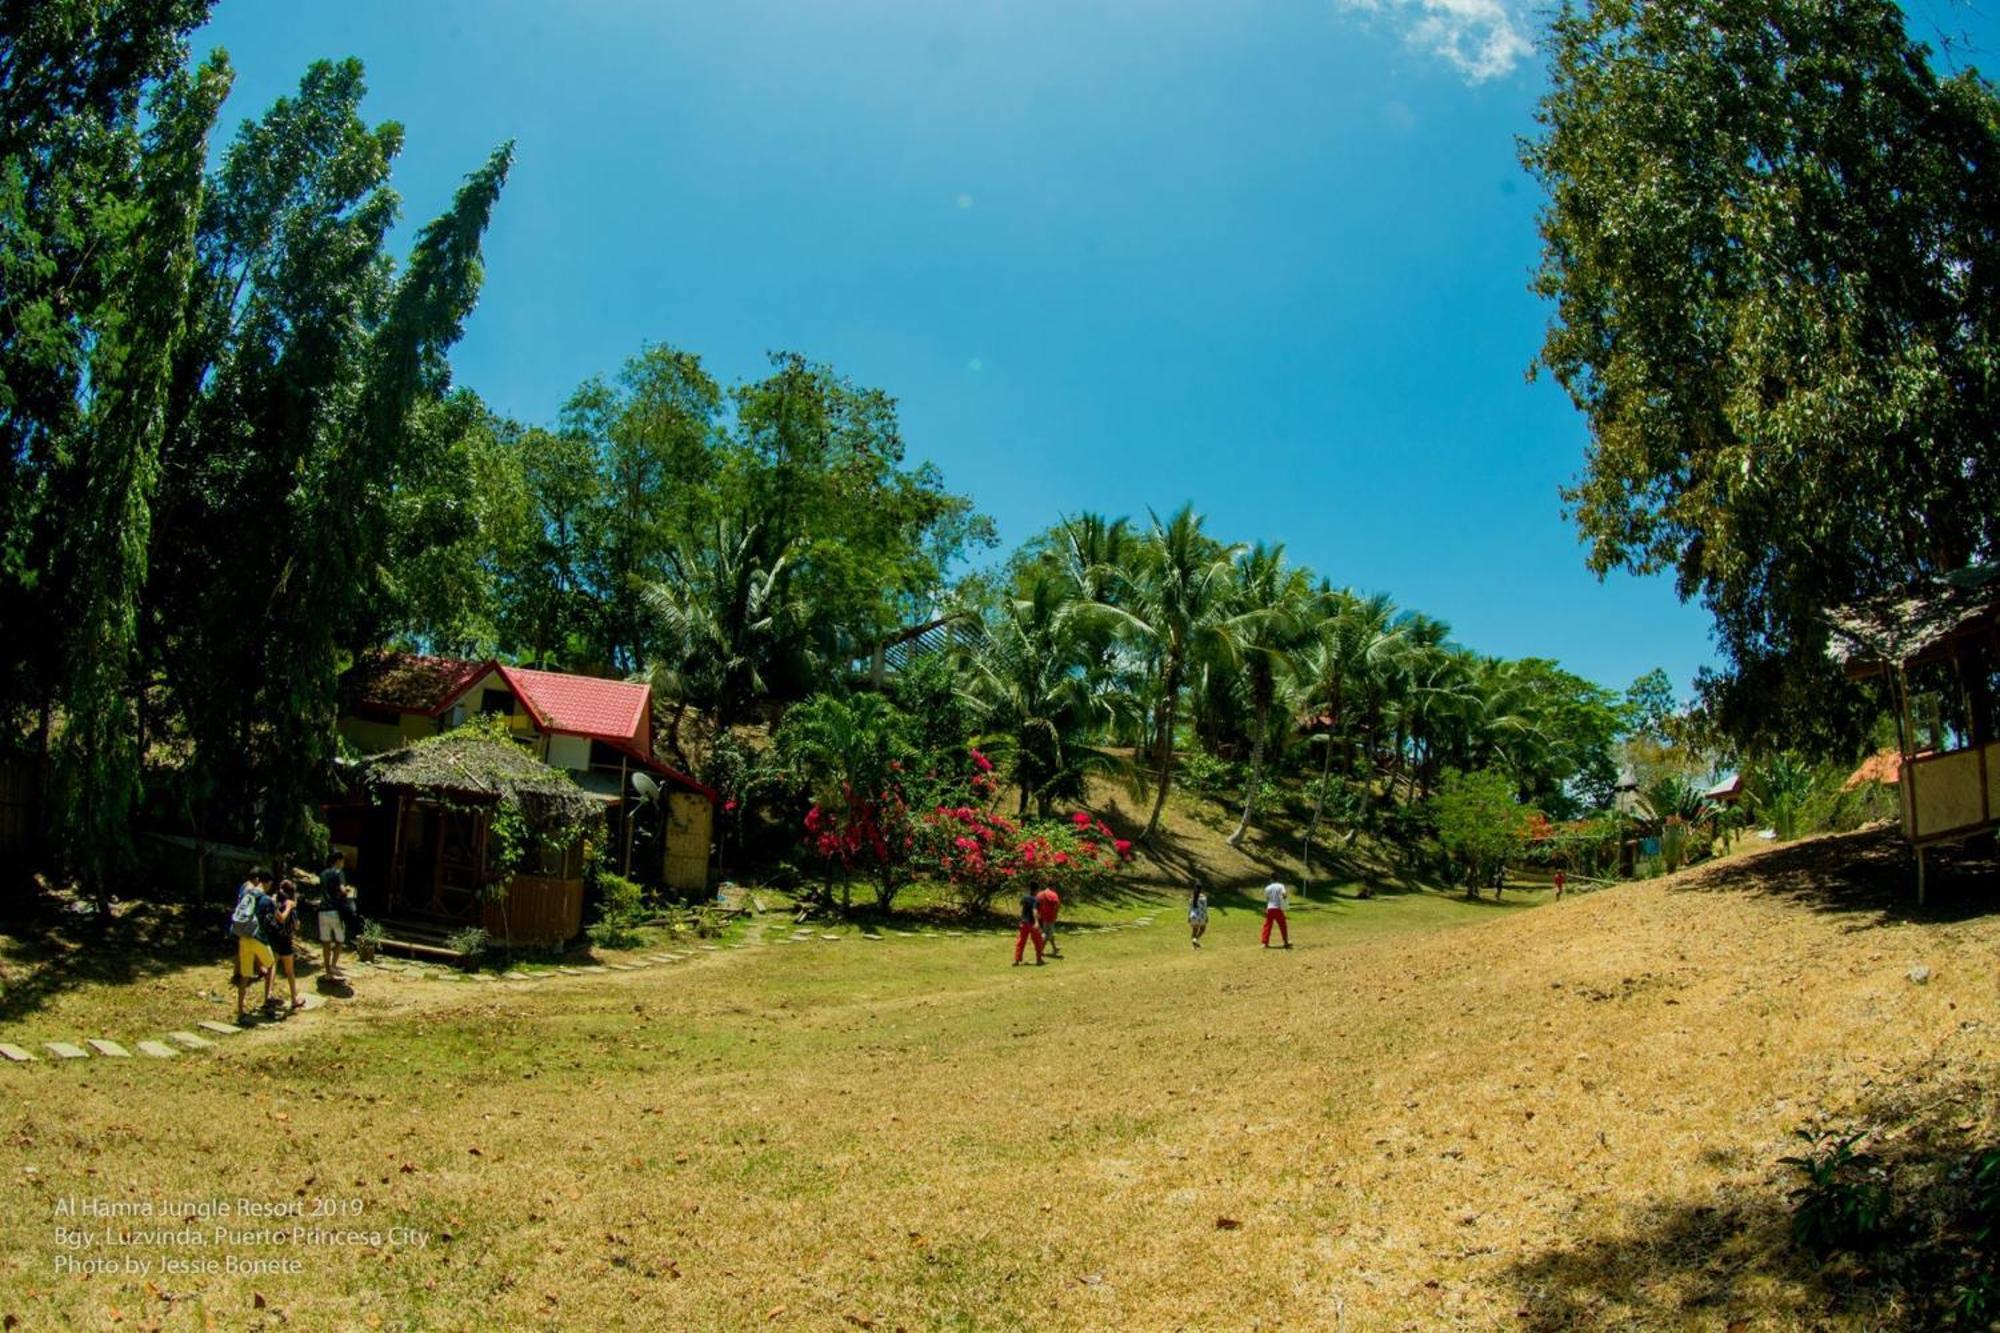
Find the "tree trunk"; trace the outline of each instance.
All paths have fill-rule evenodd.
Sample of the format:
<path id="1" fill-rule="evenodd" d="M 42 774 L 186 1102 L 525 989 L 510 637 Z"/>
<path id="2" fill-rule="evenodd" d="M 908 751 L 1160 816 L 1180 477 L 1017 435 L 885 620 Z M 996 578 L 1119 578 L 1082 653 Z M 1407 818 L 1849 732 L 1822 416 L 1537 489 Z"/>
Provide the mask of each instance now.
<path id="1" fill-rule="evenodd" d="M 1141 843 L 1150 841 L 1157 829 L 1166 803 L 1171 780 L 1173 757 L 1173 722 L 1177 709 L 1180 670 L 1178 661 L 1170 665 L 1163 683 L 1163 697 L 1158 714 L 1159 748 L 1160 755 L 1157 793 L 1148 824 L 1140 839 Z"/>
<path id="2" fill-rule="evenodd" d="M 1328 728 L 1321 778 L 1306 838 L 1302 862 L 1301 881 L 1301 894 L 1310 889 L 1310 868 L 1313 843 L 1322 815 L 1327 784 L 1330 779 L 1334 739 L 1332 728 Z"/>
<path id="3" fill-rule="evenodd" d="M 1256 719 L 1256 730 L 1251 757 L 1251 765 L 1242 813 L 1237 827 L 1225 840 L 1231 847 L 1240 846 L 1254 817 L 1260 791 L 1268 725 L 1269 703 L 1260 701 Z"/>

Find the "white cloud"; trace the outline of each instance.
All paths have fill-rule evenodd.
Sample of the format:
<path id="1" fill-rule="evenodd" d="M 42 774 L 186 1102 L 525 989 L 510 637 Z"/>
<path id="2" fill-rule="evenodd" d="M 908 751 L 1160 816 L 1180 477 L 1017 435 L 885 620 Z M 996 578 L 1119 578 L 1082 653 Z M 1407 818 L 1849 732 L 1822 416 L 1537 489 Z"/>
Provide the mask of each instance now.
<path id="1" fill-rule="evenodd" d="M 1512 12 L 1499 0 L 1335 0 L 1338 9 L 1387 17 L 1401 29 L 1407 43 L 1445 59 L 1473 84 L 1506 74 L 1533 52 L 1533 45 Z"/>

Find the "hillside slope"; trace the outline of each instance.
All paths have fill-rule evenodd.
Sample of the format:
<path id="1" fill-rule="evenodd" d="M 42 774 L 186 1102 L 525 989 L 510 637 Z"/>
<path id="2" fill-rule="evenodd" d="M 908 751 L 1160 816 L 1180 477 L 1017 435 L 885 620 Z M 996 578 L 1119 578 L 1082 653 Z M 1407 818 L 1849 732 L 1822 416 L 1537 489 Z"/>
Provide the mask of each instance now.
<path id="1" fill-rule="evenodd" d="M 227 1046 L 212 1059 L 34 1068 L 32 1094 L 0 1101 L 0 1308 L 35 1326 L 205 1314 L 232 1328 L 282 1314 L 296 1326 L 1067 1328 L 1884 1327 L 1915 1320 L 1907 1294 L 1850 1262 L 1820 1271 L 1785 1248 L 1783 1155 L 1795 1127 L 1821 1116 L 1897 1125 L 1888 1145 L 1994 1139 L 1999 914 L 1917 924 L 1870 894 L 1892 845 L 1876 833 L 1771 850 L 1706 871 L 1526 909 L 1457 907 L 1421 894 L 1303 909 L 1291 953 L 1258 950 L 1252 911 L 1224 909 L 1201 952 L 1164 910 L 1154 926 L 1076 933 L 1051 967 L 1009 969 L 1001 933 L 750 947 L 696 967 L 518 989 L 445 987 L 421 1010 L 323 1021 L 309 1039 Z M 452 1234 L 426 1251 L 311 1248 L 301 1276 L 143 1282 L 49 1278 L 51 1208 L 62 1195 L 281 1198 L 331 1189 L 363 1200 L 368 1220 Z"/>

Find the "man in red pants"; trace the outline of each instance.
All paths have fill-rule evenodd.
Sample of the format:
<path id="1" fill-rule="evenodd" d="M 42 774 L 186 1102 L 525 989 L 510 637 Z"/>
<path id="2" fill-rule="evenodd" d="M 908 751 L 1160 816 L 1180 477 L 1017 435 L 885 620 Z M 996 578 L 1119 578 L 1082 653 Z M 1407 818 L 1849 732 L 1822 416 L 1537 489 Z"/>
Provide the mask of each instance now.
<path id="1" fill-rule="evenodd" d="M 1266 907 L 1261 936 L 1263 948 L 1271 948 L 1270 938 L 1274 921 L 1279 930 L 1283 948 L 1290 949 L 1288 926 L 1285 909 L 1288 895 L 1285 885 L 1281 882 L 1271 882 L 1265 889 Z"/>
<path id="2" fill-rule="evenodd" d="M 1035 950 L 1035 965 L 1043 966 L 1044 938 L 1038 926 L 1038 905 L 1036 893 L 1031 887 L 1023 891 L 1020 901 L 1020 923 L 1015 947 L 1013 965 L 1022 965 L 1024 945 L 1032 938 Z"/>

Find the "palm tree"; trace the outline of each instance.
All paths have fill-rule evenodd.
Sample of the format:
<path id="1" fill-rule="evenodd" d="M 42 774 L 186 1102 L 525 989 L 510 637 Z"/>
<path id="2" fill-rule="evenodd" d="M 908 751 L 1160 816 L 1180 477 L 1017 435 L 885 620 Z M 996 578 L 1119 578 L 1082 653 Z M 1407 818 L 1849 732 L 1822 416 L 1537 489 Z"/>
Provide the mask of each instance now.
<path id="1" fill-rule="evenodd" d="M 1239 622 L 1230 615 L 1229 597 L 1235 548 L 1225 548 L 1202 532 L 1202 519 L 1185 504 L 1163 524 L 1155 514 L 1136 557 L 1111 584 L 1118 602 L 1104 607 L 1151 660 L 1156 687 L 1152 736 L 1158 767 L 1158 785 L 1152 812 L 1141 840 L 1150 839 L 1158 828 L 1170 787 L 1174 757 L 1173 734 L 1188 665 L 1198 654 L 1233 652 Z"/>
<path id="2" fill-rule="evenodd" d="M 759 524 L 718 519 L 710 541 L 683 540 L 669 549 L 667 562 L 672 578 L 642 587 L 642 600 L 658 619 L 660 652 L 652 672 L 657 693 L 678 700 L 669 729 L 669 745 L 685 763 L 678 738 L 681 716 L 691 699 L 707 710 L 718 733 L 732 721 L 739 709 L 765 690 L 765 672 L 806 620 L 805 608 L 790 595 L 787 571 L 793 548 L 789 545 L 771 556 L 762 552 Z"/>
<path id="3" fill-rule="evenodd" d="M 1309 881 L 1312 850 L 1338 754 L 1344 771 L 1352 771 L 1355 738 L 1372 734 L 1373 725 L 1357 725 L 1357 715 L 1387 690 L 1376 682 L 1391 669 L 1403 643 L 1392 603 L 1384 594 L 1363 598 L 1348 590 L 1321 589 L 1318 595 L 1324 611 L 1314 628 L 1312 644 L 1293 660 L 1297 689 L 1323 740 L 1322 771 L 1305 845 L 1302 878 Z"/>
<path id="4" fill-rule="evenodd" d="M 1045 818 L 1054 800 L 1080 797 L 1087 772 L 1117 767 L 1114 758 L 1092 743 L 1116 718 L 1114 697 L 1098 689 L 1090 668 L 1092 649 L 1089 605 L 1074 598 L 1062 580 L 1044 570 L 1028 572 L 1019 595 L 1006 601 L 988 620 L 982 644 L 969 656 L 964 694 L 984 732 L 980 743 L 1000 757 L 1019 794 L 1019 813 L 1026 815 L 1031 799 Z"/>
<path id="5" fill-rule="evenodd" d="M 1279 671 L 1310 633 L 1310 610 L 1314 601 L 1309 575 L 1285 565 L 1282 545 L 1270 546 L 1260 542 L 1236 560 L 1232 602 L 1238 627 L 1236 639 L 1243 661 L 1242 674 L 1253 716 L 1251 760 L 1241 817 L 1235 829 L 1225 840 L 1230 846 L 1239 846 L 1254 819 L 1262 782 L 1266 749 L 1272 728 L 1272 709 L 1278 693 Z"/>

